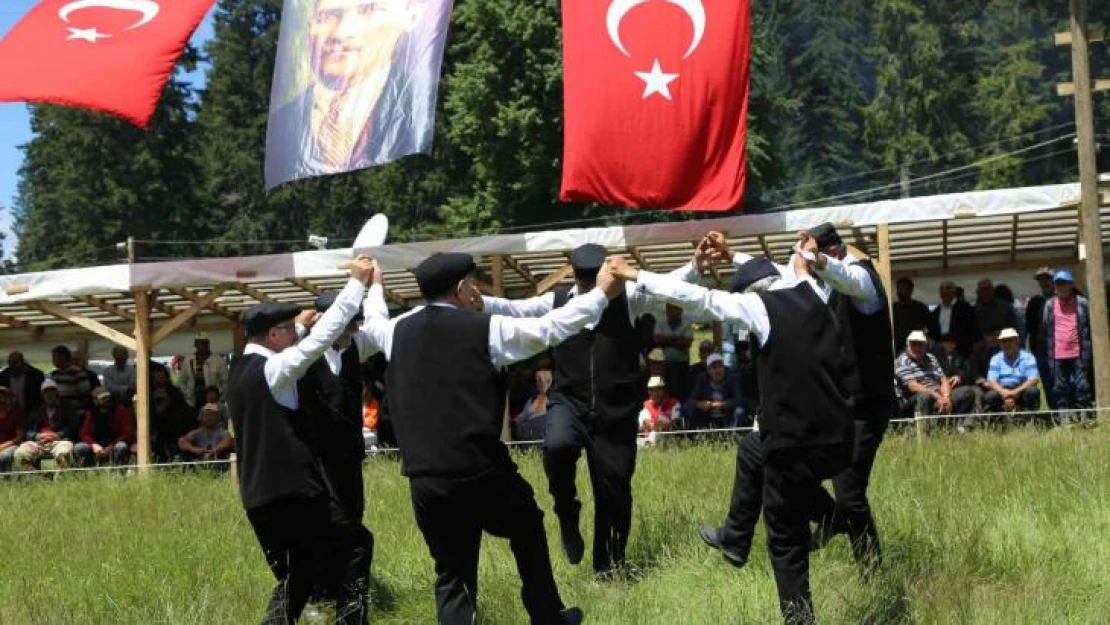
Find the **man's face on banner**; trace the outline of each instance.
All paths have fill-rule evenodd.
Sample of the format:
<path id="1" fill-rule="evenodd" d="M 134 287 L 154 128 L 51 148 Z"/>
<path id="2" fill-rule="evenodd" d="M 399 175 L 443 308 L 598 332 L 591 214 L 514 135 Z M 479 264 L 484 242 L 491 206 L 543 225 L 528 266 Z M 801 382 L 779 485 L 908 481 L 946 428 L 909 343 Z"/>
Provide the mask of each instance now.
<path id="1" fill-rule="evenodd" d="M 308 25 L 313 73 L 322 85 L 333 90 L 340 90 L 374 74 L 378 70 L 389 66 L 395 49 L 402 36 L 411 31 L 423 11 L 424 0 L 317 0 Z"/>

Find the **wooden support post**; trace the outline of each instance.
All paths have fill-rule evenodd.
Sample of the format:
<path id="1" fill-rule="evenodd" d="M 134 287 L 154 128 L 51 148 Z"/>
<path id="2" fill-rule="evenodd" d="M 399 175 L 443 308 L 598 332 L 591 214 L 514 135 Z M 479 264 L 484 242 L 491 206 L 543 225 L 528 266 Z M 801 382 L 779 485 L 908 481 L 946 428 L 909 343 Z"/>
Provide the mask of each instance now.
<path id="1" fill-rule="evenodd" d="M 1107 312 L 1097 167 L 1094 130 L 1092 89 L 1089 64 L 1087 0 L 1071 0 L 1072 67 L 1075 90 L 1075 111 L 1081 190 L 1080 208 L 1082 235 L 1084 246 L 1091 333 L 1093 345 L 1094 383 L 1096 394 L 1096 408 L 1110 407 L 1110 325 Z"/>
<path id="2" fill-rule="evenodd" d="M 545 278 L 537 285 L 536 291 L 536 295 L 542 295 L 557 285 L 573 273 L 573 267 L 568 263 Z"/>
<path id="3" fill-rule="evenodd" d="M 246 345 L 245 329 L 241 321 L 236 321 L 233 330 L 233 349 L 236 357 L 242 355 Z"/>
<path id="4" fill-rule="evenodd" d="M 176 315 L 156 331 L 151 338 L 150 348 L 155 346 L 190 320 L 194 318 L 199 312 L 212 305 L 215 300 L 228 288 L 223 285 L 218 285 L 205 295 L 195 300 L 190 307 Z"/>
<path id="5" fill-rule="evenodd" d="M 151 342 L 149 322 L 150 318 L 150 292 L 146 290 L 139 290 L 134 293 L 135 297 L 135 327 L 136 377 L 136 410 L 138 457 L 138 468 L 140 473 L 146 473 L 151 462 L 150 417 L 150 376 Z"/>
<path id="6" fill-rule="evenodd" d="M 491 294 L 497 297 L 505 297 L 504 280 L 504 270 L 505 266 L 504 257 L 500 255 L 495 255 L 490 258 L 491 266 Z M 511 416 L 509 408 L 509 394 L 506 390 L 506 396 L 501 435 L 502 442 L 507 443 L 511 442 L 512 438 L 511 423 Z"/>
<path id="7" fill-rule="evenodd" d="M 503 259 L 506 265 L 512 269 L 520 276 L 535 288 L 537 286 L 538 282 L 537 278 L 531 274 L 528 270 L 517 261 L 510 256 L 502 256 Z"/>
<path id="8" fill-rule="evenodd" d="M 915 423 L 916 437 L 919 443 L 924 441 L 927 434 L 927 428 L 926 419 L 921 415 L 915 415 L 914 422 Z"/>
<path id="9" fill-rule="evenodd" d="M 876 235 L 876 241 L 878 249 L 878 261 L 876 267 L 887 295 L 888 306 L 892 306 L 893 300 L 893 293 L 891 271 L 890 240 L 889 225 L 884 223 L 877 226 Z"/>

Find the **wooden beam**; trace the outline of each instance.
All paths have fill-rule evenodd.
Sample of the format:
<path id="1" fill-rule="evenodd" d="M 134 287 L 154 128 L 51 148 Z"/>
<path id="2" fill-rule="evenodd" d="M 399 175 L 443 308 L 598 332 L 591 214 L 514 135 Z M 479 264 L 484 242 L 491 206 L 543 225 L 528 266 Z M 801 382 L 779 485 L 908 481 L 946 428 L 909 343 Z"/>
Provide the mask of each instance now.
<path id="1" fill-rule="evenodd" d="M 289 282 L 315 295 L 321 294 L 322 290 L 318 287 L 301 278 L 290 278 Z"/>
<path id="2" fill-rule="evenodd" d="M 395 292 L 387 287 L 386 288 L 383 283 L 383 293 L 386 299 L 393 302 L 400 307 L 407 307 L 408 305 L 406 300 Z"/>
<path id="3" fill-rule="evenodd" d="M 884 223 L 877 226 L 876 239 L 878 250 L 878 258 L 877 269 L 887 294 L 888 306 L 892 306 L 893 298 L 892 270 L 890 251 L 890 238 L 889 225 Z"/>
<path id="4" fill-rule="evenodd" d="M 241 356 L 245 348 L 246 344 L 245 328 L 241 321 L 236 321 L 232 330 L 233 340 L 233 350 L 236 357 Z"/>
<path id="5" fill-rule="evenodd" d="M 6 325 L 12 327 L 19 328 L 24 330 L 31 331 L 34 329 L 33 325 L 27 322 L 9 315 L 0 313 L 0 325 Z"/>
<path id="6" fill-rule="evenodd" d="M 272 298 L 263 293 L 257 289 L 247 284 L 239 282 L 232 285 L 238 291 L 253 298 L 259 302 L 263 302 L 272 301 Z"/>
<path id="7" fill-rule="evenodd" d="M 640 251 L 637 247 L 630 247 L 628 250 L 629 254 L 636 262 L 640 268 L 651 272 L 651 267 L 643 257 Z"/>
<path id="8" fill-rule="evenodd" d="M 504 257 L 500 255 L 495 255 L 491 257 L 491 285 L 494 295 L 498 297 L 504 297 L 505 293 L 504 284 Z"/>
<path id="9" fill-rule="evenodd" d="M 73 298 L 103 311 L 117 316 L 125 320 L 130 321 L 134 321 L 134 314 L 120 307 L 99 298 L 91 296 L 82 296 L 78 295 Z"/>
<path id="10" fill-rule="evenodd" d="M 1034 269 L 1043 266 L 1069 266 L 1077 262 L 1074 256 L 1043 258 L 1010 262 L 983 263 L 964 266 L 951 266 L 947 268 L 933 267 L 911 270 L 902 270 L 892 272 L 898 277 L 922 278 L 941 277 L 956 272 L 962 272 L 973 270 L 984 276 L 988 276 L 996 272 L 1012 270 Z"/>
<path id="11" fill-rule="evenodd" d="M 1074 95 L 1076 90 L 1074 83 L 1070 82 L 1066 83 L 1059 83 L 1057 86 L 1057 95 L 1062 97 Z M 1110 90 L 1110 79 L 1098 79 L 1093 81 L 1092 87 L 1092 91 L 1099 91 Z"/>
<path id="12" fill-rule="evenodd" d="M 229 288 L 225 285 L 218 285 L 205 295 L 197 300 L 189 307 L 172 318 L 158 329 L 150 339 L 150 347 L 152 348 L 176 331 L 200 312 L 209 306 Z"/>
<path id="13" fill-rule="evenodd" d="M 1056 46 L 1071 46 L 1073 42 L 1073 34 L 1069 31 L 1057 32 L 1054 37 Z M 1088 42 L 1098 42 L 1103 40 L 1105 35 L 1104 28 L 1095 26 L 1097 27 L 1091 27 L 1088 31 Z"/>
<path id="14" fill-rule="evenodd" d="M 568 263 L 545 278 L 536 286 L 536 295 L 542 295 L 550 290 L 569 276 L 573 274 L 573 267 Z"/>
<path id="15" fill-rule="evenodd" d="M 758 235 L 757 239 L 764 254 L 767 259 L 773 259 L 771 251 L 765 235 Z"/>
<path id="16" fill-rule="evenodd" d="M 239 321 L 239 313 L 225 308 L 214 303 L 209 303 L 205 308 L 234 321 Z M 197 302 L 201 297 L 185 289 L 179 288 L 167 288 L 165 290 L 191 302 Z"/>
<path id="17" fill-rule="evenodd" d="M 157 310 L 172 318 L 176 315 L 179 310 L 159 300 L 159 290 L 152 290 L 149 297 L 149 305 L 152 310 Z"/>
<path id="18" fill-rule="evenodd" d="M 149 334 L 151 293 L 146 290 L 139 290 L 134 293 L 136 311 L 135 318 L 136 384 L 135 410 L 137 430 L 138 469 L 140 473 L 146 473 L 151 462 L 150 418 L 150 361 L 152 345 Z"/>
<path id="19" fill-rule="evenodd" d="M 538 285 L 538 279 L 534 276 L 515 259 L 511 256 L 502 256 L 504 262 L 515 272 L 534 287 Z"/>
<path id="20" fill-rule="evenodd" d="M 83 316 L 63 306 L 46 300 L 29 302 L 27 306 L 71 323 L 120 345 L 130 350 L 136 350 L 134 338 L 116 330 L 102 323 Z"/>

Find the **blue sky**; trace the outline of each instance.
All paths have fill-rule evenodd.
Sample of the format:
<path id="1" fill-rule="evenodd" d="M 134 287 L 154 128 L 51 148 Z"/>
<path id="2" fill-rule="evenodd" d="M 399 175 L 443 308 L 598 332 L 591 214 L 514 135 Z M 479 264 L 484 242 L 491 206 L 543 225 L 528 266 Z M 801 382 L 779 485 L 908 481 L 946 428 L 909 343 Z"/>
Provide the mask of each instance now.
<path id="1" fill-rule="evenodd" d="M 19 103 L 0 103 L 0 229 L 4 234 L 2 256 L 11 256 L 16 245 L 11 229 L 13 218 L 11 211 L 18 180 L 18 170 L 22 161 L 22 153 L 17 147 L 30 140 L 29 117 L 26 105 Z M 0 37 L 4 36 L 39 0 L 4 0 L 0 7 Z M 193 45 L 199 45 L 212 36 L 211 11 L 192 38 Z M 205 67 L 190 76 L 191 81 L 198 86 L 203 85 Z"/>

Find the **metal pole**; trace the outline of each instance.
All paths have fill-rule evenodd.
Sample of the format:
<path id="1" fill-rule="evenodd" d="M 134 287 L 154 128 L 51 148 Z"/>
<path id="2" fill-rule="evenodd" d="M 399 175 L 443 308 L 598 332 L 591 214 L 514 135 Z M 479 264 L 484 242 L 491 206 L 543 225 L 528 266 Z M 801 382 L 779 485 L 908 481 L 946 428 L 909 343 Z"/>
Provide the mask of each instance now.
<path id="1" fill-rule="evenodd" d="M 1085 255 L 1087 287 L 1093 348 L 1094 375 L 1097 407 L 1110 407 L 1110 334 L 1105 293 L 1104 268 L 1096 154 L 1094 131 L 1092 88 L 1090 76 L 1086 0 L 1071 0 L 1072 65 L 1075 90 L 1075 104 L 1077 139 L 1081 189 L 1080 218 Z"/>

